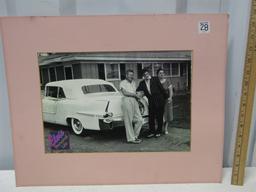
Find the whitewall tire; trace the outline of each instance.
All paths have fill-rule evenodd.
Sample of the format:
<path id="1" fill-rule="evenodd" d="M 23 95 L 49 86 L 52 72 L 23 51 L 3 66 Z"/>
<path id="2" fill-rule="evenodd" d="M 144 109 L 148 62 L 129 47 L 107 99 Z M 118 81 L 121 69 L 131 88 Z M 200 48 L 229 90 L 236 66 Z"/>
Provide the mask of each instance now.
<path id="1" fill-rule="evenodd" d="M 77 135 L 83 135 L 85 134 L 85 130 L 82 124 L 78 119 L 72 118 L 71 121 L 71 125 L 73 132 Z"/>

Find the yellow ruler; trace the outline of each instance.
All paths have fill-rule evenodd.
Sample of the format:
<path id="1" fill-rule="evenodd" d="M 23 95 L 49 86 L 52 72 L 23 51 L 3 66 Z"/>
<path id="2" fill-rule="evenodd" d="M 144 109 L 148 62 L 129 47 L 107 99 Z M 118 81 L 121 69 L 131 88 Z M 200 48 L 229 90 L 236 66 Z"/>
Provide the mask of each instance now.
<path id="1" fill-rule="evenodd" d="M 244 68 L 241 97 L 237 131 L 235 148 L 234 155 L 233 168 L 232 175 L 232 179 L 231 183 L 234 185 L 243 185 L 246 162 L 248 145 L 250 130 L 252 115 L 253 104 L 255 87 L 256 77 L 256 0 L 252 0 L 251 11 L 249 26 L 247 45 L 246 56 Z"/>

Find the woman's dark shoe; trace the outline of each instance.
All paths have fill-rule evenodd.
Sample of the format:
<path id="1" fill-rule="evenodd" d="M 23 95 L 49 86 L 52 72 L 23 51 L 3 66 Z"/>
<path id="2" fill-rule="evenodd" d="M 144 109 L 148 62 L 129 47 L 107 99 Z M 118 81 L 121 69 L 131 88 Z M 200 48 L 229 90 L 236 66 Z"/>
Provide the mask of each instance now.
<path id="1" fill-rule="evenodd" d="M 146 136 L 147 138 L 151 138 L 155 136 L 153 135 L 155 134 L 151 133 Z"/>

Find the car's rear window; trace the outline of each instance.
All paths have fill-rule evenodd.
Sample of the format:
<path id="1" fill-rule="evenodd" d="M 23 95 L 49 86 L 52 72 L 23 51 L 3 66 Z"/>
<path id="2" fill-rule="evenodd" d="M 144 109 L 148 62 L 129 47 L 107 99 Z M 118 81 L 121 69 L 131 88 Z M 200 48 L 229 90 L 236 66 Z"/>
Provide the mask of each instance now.
<path id="1" fill-rule="evenodd" d="M 97 85 L 90 85 L 84 86 L 83 85 L 82 90 L 84 94 L 92 93 L 107 92 L 113 92 L 117 91 L 113 88 L 113 86 L 106 84 L 99 84 Z"/>

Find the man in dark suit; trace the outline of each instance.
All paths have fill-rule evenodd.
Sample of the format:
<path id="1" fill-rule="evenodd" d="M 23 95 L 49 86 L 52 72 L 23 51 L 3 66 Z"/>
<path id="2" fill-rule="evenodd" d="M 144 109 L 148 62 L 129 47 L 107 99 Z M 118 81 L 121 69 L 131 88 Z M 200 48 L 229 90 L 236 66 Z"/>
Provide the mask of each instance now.
<path id="1" fill-rule="evenodd" d="M 163 117 L 164 111 L 165 101 L 168 97 L 168 95 L 162 86 L 158 77 L 152 77 L 147 69 L 143 69 L 142 73 L 143 75 L 144 80 L 141 81 L 138 86 L 137 91 L 142 91 L 147 98 L 148 98 L 149 106 L 149 127 L 150 131 L 148 135 L 147 136 L 148 138 L 155 137 L 153 136 L 158 137 L 161 135 L 163 124 Z M 155 120 L 157 120 L 157 130 L 155 127 Z"/>

